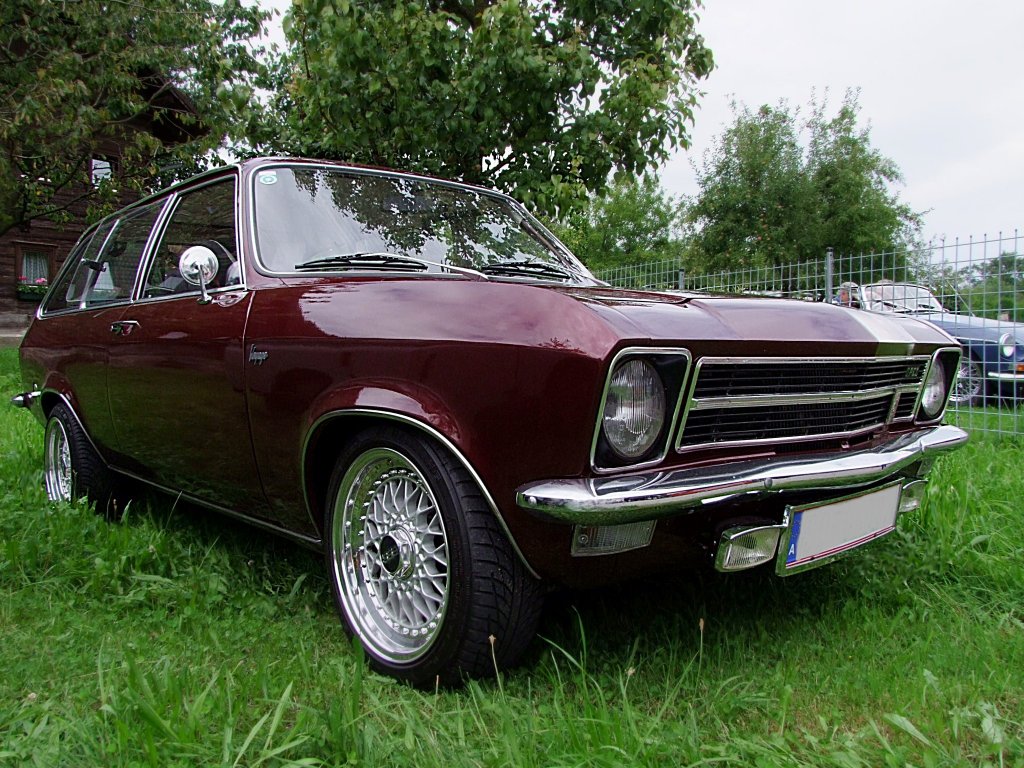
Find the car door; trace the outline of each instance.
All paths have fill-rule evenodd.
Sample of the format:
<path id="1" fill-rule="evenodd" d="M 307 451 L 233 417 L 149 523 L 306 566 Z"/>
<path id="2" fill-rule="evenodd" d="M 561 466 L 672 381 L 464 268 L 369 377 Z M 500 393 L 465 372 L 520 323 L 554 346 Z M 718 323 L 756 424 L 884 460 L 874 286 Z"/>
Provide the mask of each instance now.
<path id="1" fill-rule="evenodd" d="M 159 206 L 144 206 L 105 219 L 83 237 L 69 256 L 42 309 L 42 318 L 35 325 L 35 336 L 38 345 L 45 348 L 53 374 L 45 385 L 67 399 L 93 442 L 110 461 L 115 444 L 107 394 L 108 355 L 112 324 L 120 319 L 130 299 L 143 250 L 145 239 L 159 212 Z M 137 244 L 138 232 L 142 233 L 142 244 Z"/>
<path id="2" fill-rule="evenodd" d="M 255 516 L 264 516 L 264 498 L 252 451 L 244 387 L 243 335 L 251 297 L 241 283 L 236 219 L 236 181 L 233 174 L 179 192 L 171 202 L 170 211 L 154 240 L 148 266 L 140 281 L 137 300 L 123 313 L 117 343 L 111 346 L 108 383 L 112 417 L 119 451 L 128 458 L 127 470 L 172 491 L 181 491 L 209 504 Z M 187 282 L 178 271 L 178 257 L 193 244 L 206 246 L 215 252 L 222 266 L 209 287 L 209 301 L 205 301 L 198 287 Z"/>

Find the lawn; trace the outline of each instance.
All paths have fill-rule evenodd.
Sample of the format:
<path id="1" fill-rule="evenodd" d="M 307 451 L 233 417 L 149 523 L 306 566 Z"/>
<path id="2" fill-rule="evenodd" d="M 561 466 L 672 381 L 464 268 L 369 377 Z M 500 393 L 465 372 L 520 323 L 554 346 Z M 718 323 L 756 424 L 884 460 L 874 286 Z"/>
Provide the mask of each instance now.
<path id="1" fill-rule="evenodd" d="M 134 502 L 121 523 L 107 523 L 85 507 L 48 505 L 40 481 L 42 430 L 26 411 L 1 408 L 0 427 L 0 766 L 258 766 L 311 765 L 428 766 L 732 765 L 743 766 L 1024 766 L 1024 441 L 978 439 L 938 464 L 923 509 L 903 519 L 896 534 L 834 565 L 781 581 L 762 571 L 730 576 L 686 573 L 594 593 L 555 594 L 525 664 L 511 673 L 455 691 L 419 692 L 368 671 L 337 621 L 319 557 L 207 512 L 154 496 Z M 0 395 L 19 392 L 14 349 L 0 350 Z"/>

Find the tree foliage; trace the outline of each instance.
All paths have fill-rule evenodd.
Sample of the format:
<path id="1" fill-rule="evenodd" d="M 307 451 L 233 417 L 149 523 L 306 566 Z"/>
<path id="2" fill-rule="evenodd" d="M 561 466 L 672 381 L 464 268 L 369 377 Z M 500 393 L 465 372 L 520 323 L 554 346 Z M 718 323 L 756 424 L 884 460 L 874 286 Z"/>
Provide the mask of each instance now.
<path id="1" fill-rule="evenodd" d="M 664 261 L 680 257 L 684 247 L 679 238 L 680 210 L 678 202 L 662 190 L 654 176 L 647 175 L 639 179 L 625 175 L 615 180 L 603 196 L 593 195 L 586 206 L 572 210 L 554 226 L 562 240 L 594 271 L 614 267 Z"/>
<path id="2" fill-rule="evenodd" d="M 284 122 L 272 147 L 288 152 L 396 167 L 452 177 L 511 191 L 538 210 L 552 212 L 604 187 L 613 169 L 636 175 L 660 162 L 674 146 L 687 143 L 686 128 L 697 100 L 696 83 L 712 69 L 712 55 L 695 29 L 699 0 L 649 0 L 628 4 L 612 0 L 396 0 L 296 0 L 284 24 L 290 47 L 279 75 L 282 87 L 278 106 Z"/>
<path id="3" fill-rule="evenodd" d="M 902 202 L 891 187 L 903 180 L 897 165 L 871 145 L 869 129 L 858 125 L 859 106 L 854 92 L 847 93 L 835 116 L 828 116 L 826 101 L 811 103 L 810 117 L 804 120 L 784 102 L 775 107 L 763 106 L 756 110 L 734 106 L 734 120 L 697 169 L 698 193 L 688 204 L 686 217 L 690 246 L 689 257 L 694 265 L 709 271 L 741 267 L 777 266 L 821 257 L 828 246 L 843 254 L 904 251 L 918 238 L 921 217 Z"/>
<path id="4" fill-rule="evenodd" d="M 1015 252 L 1005 251 L 996 256 L 970 265 L 960 270 L 956 275 L 960 293 L 967 302 L 971 311 L 986 317 L 1007 319 L 1016 322 L 1024 322 L 1024 257 Z"/>
<path id="5" fill-rule="evenodd" d="M 115 202 L 119 191 L 148 186 L 157 176 L 195 169 L 197 155 L 220 144 L 227 131 L 242 129 L 248 119 L 253 80 L 261 68 L 246 40 L 258 33 L 266 13 L 235 0 L 141 0 L 134 2 L 94 0 L 5 0 L 0 8 L 0 233 L 40 217 L 59 217 L 68 207 L 86 198 L 96 209 Z M 155 137 L 139 129 L 172 84 L 186 94 L 195 107 L 204 128 L 201 136 L 168 152 Z M 124 160 L 113 167 L 111 176 L 95 187 L 89 184 L 89 160 L 114 145 L 122 145 Z M 178 113 L 172 117 L 187 127 L 195 124 L 194 116 Z"/>

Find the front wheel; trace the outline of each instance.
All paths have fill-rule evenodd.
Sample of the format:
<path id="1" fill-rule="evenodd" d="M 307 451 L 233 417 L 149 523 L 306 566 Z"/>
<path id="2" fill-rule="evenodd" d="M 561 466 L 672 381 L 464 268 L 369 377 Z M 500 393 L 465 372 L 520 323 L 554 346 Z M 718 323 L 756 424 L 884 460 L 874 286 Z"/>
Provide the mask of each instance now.
<path id="1" fill-rule="evenodd" d="M 965 353 L 961 358 L 957 374 L 955 378 L 949 400 L 949 404 L 954 407 L 963 407 L 983 404 L 985 382 L 981 366 L 976 360 Z"/>
<path id="2" fill-rule="evenodd" d="M 360 640 L 374 668 L 417 685 L 451 684 L 513 664 L 534 636 L 541 602 L 539 583 L 525 570 L 472 478 L 445 449 L 414 434 L 395 428 L 378 428 L 360 434 L 340 457 L 331 480 L 326 519 L 326 556 L 332 591 L 348 630 Z"/>

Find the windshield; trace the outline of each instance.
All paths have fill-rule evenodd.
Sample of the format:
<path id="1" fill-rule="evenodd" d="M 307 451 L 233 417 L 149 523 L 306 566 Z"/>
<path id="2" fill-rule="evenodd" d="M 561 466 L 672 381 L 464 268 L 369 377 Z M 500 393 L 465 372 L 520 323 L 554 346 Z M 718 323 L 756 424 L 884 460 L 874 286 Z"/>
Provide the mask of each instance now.
<path id="1" fill-rule="evenodd" d="M 943 312 L 944 308 L 935 296 L 925 287 L 909 284 L 890 284 L 885 283 L 863 286 L 862 295 L 867 309 L 886 312 Z"/>
<path id="2" fill-rule="evenodd" d="M 321 167 L 272 167 L 255 172 L 255 217 L 258 254 L 263 266 L 275 273 L 349 272 L 353 270 L 422 273 L 477 273 L 480 277 L 590 283 L 592 279 L 584 267 L 534 220 L 505 198 L 460 187 L 422 179 Z"/>

